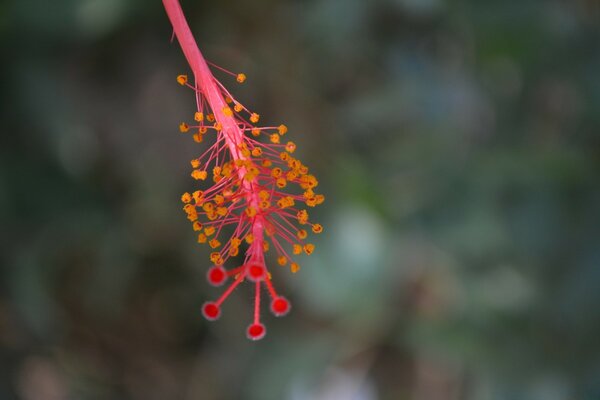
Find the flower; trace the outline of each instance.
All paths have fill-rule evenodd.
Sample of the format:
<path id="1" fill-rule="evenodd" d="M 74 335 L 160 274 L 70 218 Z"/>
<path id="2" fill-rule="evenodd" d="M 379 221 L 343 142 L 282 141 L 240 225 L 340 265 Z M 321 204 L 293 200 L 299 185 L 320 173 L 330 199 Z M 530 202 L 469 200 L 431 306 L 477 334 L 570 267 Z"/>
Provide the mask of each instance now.
<path id="1" fill-rule="evenodd" d="M 277 254 L 277 264 L 281 266 L 290 265 L 291 272 L 296 273 L 300 268 L 289 253 L 311 255 L 315 246 L 307 241 L 309 231 L 300 225 L 308 225 L 315 235 L 323 231 L 321 224 L 311 222 L 306 207 L 313 207 L 324 202 L 324 196 L 313 191 L 319 183 L 303 163 L 292 155 L 297 148 L 293 141 L 280 142 L 289 129 L 285 126 L 257 126 L 261 115 L 250 110 L 236 99 L 215 77 L 198 48 L 177 0 L 162 0 L 180 45 L 193 73 L 193 83 L 184 75 L 177 76 L 177 83 L 194 90 L 197 108 L 191 121 L 179 124 L 181 133 L 193 133 L 193 140 L 200 143 L 206 138 L 210 145 L 200 156 L 191 160 L 192 178 L 209 184 L 204 189 L 182 194 L 183 209 L 198 235 L 198 243 L 207 243 L 214 251 L 209 255 L 213 266 L 208 270 L 207 279 L 211 285 L 220 286 L 229 280 L 229 284 L 217 300 L 204 303 L 202 313 L 207 320 L 215 320 L 220 317 L 222 304 L 239 284 L 245 281 L 254 282 L 254 317 L 246 332 L 248 339 L 257 340 L 265 336 L 266 328 L 261 322 L 261 285 L 265 287 L 270 297 L 270 310 L 276 316 L 286 315 L 292 306 L 286 298 L 278 294 L 272 283 L 272 276 L 265 261 L 265 254 L 271 249 Z M 227 269 L 224 264 L 239 255 L 241 249 L 245 249 L 241 265 Z M 247 80 L 246 74 L 231 72 L 215 65 L 209 65 L 231 75 L 241 84 Z"/>

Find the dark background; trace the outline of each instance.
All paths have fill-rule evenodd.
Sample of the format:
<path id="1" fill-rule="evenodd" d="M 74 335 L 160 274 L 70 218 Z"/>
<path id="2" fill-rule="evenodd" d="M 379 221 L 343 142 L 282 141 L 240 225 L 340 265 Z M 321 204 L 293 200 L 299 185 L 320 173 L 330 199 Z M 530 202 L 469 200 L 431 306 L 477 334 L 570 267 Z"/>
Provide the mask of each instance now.
<path id="1" fill-rule="evenodd" d="M 244 85 L 217 73 L 228 89 L 272 124 L 286 123 L 304 161 L 318 177 L 327 202 L 314 213 L 325 228 L 313 256 L 301 258 L 302 270 L 295 276 L 280 268 L 273 272 L 278 286 L 294 304 L 293 313 L 281 320 L 264 314 L 269 333 L 262 342 L 249 342 L 243 334 L 252 314 L 252 290 L 245 284 L 230 297 L 220 320 L 211 324 L 201 318 L 200 305 L 220 292 L 205 283 L 208 247 L 199 246 L 181 208 L 180 193 L 195 188 L 188 161 L 204 149 L 176 129 L 194 110 L 193 95 L 175 82 L 176 75 L 189 72 L 177 43 L 170 44 L 171 28 L 159 0 L 13 0 L 0 3 L 1 83 L 0 205 L 0 399 L 49 400 L 73 399 L 428 400 L 600 400 L 600 5 L 596 0 L 452 1 L 434 0 L 182 1 L 201 49 L 210 61 L 249 76 Z"/>

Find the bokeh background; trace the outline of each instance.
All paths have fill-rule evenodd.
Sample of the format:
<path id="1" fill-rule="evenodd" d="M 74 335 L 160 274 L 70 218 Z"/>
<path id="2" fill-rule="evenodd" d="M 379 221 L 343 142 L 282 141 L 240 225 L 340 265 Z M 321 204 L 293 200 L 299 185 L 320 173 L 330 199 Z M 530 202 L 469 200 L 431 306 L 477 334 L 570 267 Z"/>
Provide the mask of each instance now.
<path id="1" fill-rule="evenodd" d="M 177 43 L 170 44 L 171 30 L 160 0 L 6 0 L 0 4 L 1 83 L 0 190 L 0 399 L 47 400 L 79 399 L 334 400 L 600 400 L 600 5 L 596 0 L 450 1 L 438 0 L 182 1 L 192 28 L 207 59 L 250 77 L 244 86 L 217 74 L 236 96 L 273 124 L 287 123 L 301 158 L 318 176 L 327 201 L 314 213 L 325 227 L 313 256 L 301 258 L 302 271 L 294 275 L 281 268 L 273 272 L 280 288 L 294 304 L 293 312 L 283 320 L 264 315 L 269 332 L 262 342 L 249 342 L 243 333 L 251 318 L 252 290 L 244 285 L 229 298 L 220 321 L 211 324 L 201 318 L 200 305 L 220 292 L 205 283 L 208 248 L 197 245 L 178 198 L 196 185 L 189 175 L 189 160 L 203 149 L 176 127 L 194 111 L 193 94 L 176 84 L 176 74 L 189 72 Z"/>

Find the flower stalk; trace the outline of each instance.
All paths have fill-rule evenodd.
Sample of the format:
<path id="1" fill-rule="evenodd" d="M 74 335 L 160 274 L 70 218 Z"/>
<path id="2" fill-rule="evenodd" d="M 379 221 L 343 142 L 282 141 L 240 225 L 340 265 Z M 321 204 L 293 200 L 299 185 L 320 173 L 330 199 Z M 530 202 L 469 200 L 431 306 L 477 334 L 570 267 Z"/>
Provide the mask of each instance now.
<path id="1" fill-rule="evenodd" d="M 204 303 L 202 311 L 206 319 L 215 320 L 220 317 L 222 304 L 241 282 L 248 280 L 255 283 L 254 317 L 246 332 L 249 339 L 256 340 L 263 338 L 267 330 L 260 320 L 261 302 L 261 286 L 265 287 L 271 299 L 270 308 L 273 314 L 279 316 L 285 315 L 291 308 L 289 301 L 277 293 L 272 283 L 272 277 L 266 265 L 265 254 L 272 247 L 277 254 L 277 263 L 282 266 L 289 265 L 294 274 L 300 267 L 289 255 L 310 254 L 314 251 L 314 245 L 305 241 L 309 233 L 301 225 L 319 234 L 323 229 L 321 225 L 309 221 L 308 211 L 300 206 L 314 207 L 324 201 L 324 196 L 313 192 L 318 183 L 316 178 L 308 173 L 308 168 L 292 155 L 297 147 L 291 140 L 284 144 L 281 139 L 287 132 L 287 126 L 257 126 L 261 117 L 238 102 L 214 76 L 211 66 L 236 78 L 239 84 L 247 79 L 243 73 L 236 74 L 207 62 L 200 51 L 192 34 L 178 0 L 163 0 L 165 9 L 193 75 L 193 82 L 189 83 L 187 75 L 178 75 L 177 82 L 194 90 L 196 100 L 196 110 L 193 123 L 182 122 L 179 127 L 182 133 L 193 133 L 193 140 L 199 143 L 205 140 L 212 143 L 204 153 L 191 161 L 193 178 L 205 182 L 212 171 L 212 182 L 206 189 L 182 194 L 184 210 L 198 236 L 198 243 L 207 243 L 213 250 L 209 258 L 213 264 L 207 275 L 209 283 L 218 287 L 232 277 L 232 282 L 216 301 Z M 227 270 L 224 265 L 229 259 L 238 255 L 241 247 L 246 247 L 243 264 Z"/>

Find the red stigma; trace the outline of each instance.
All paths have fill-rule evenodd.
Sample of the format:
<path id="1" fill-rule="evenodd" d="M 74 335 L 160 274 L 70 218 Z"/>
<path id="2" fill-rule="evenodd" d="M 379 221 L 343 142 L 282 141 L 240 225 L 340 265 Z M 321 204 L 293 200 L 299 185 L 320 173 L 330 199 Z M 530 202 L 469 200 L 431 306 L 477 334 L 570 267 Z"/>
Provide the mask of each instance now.
<path id="1" fill-rule="evenodd" d="M 290 310 L 291 306 L 289 302 L 286 298 L 285 298 L 281 296 L 278 297 L 273 299 L 270 307 L 273 314 L 278 317 L 286 315 Z"/>
<path id="2" fill-rule="evenodd" d="M 256 341 L 261 339 L 265 336 L 266 332 L 266 329 L 264 325 L 260 323 L 254 323 L 249 326 L 247 330 L 247 335 L 248 339 Z"/>
<path id="3" fill-rule="evenodd" d="M 202 308 L 202 312 L 205 318 L 212 321 L 218 319 L 219 317 L 221 312 L 220 308 L 217 304 L 210 302 L 208 302 L 204 304 Z"/>
<path id="4" fill-rule="evenodd" d="M 226 272 L 223 267 L 219 266 L 214 266 L 209 269 L 209 270 L 207 274 L 207 278 L 209 283 L 213 286 L 220 286 L 224 283 L 227 278 L 227 276 Z"/>
<path id="5" fill-rule="evenodd" d="M 259 264 L 252 264 L 248 266 L 248 278 L 253 281 L 259 281 L 264 279 L 266 274 L 266 268 L 263 266 Z"/>

